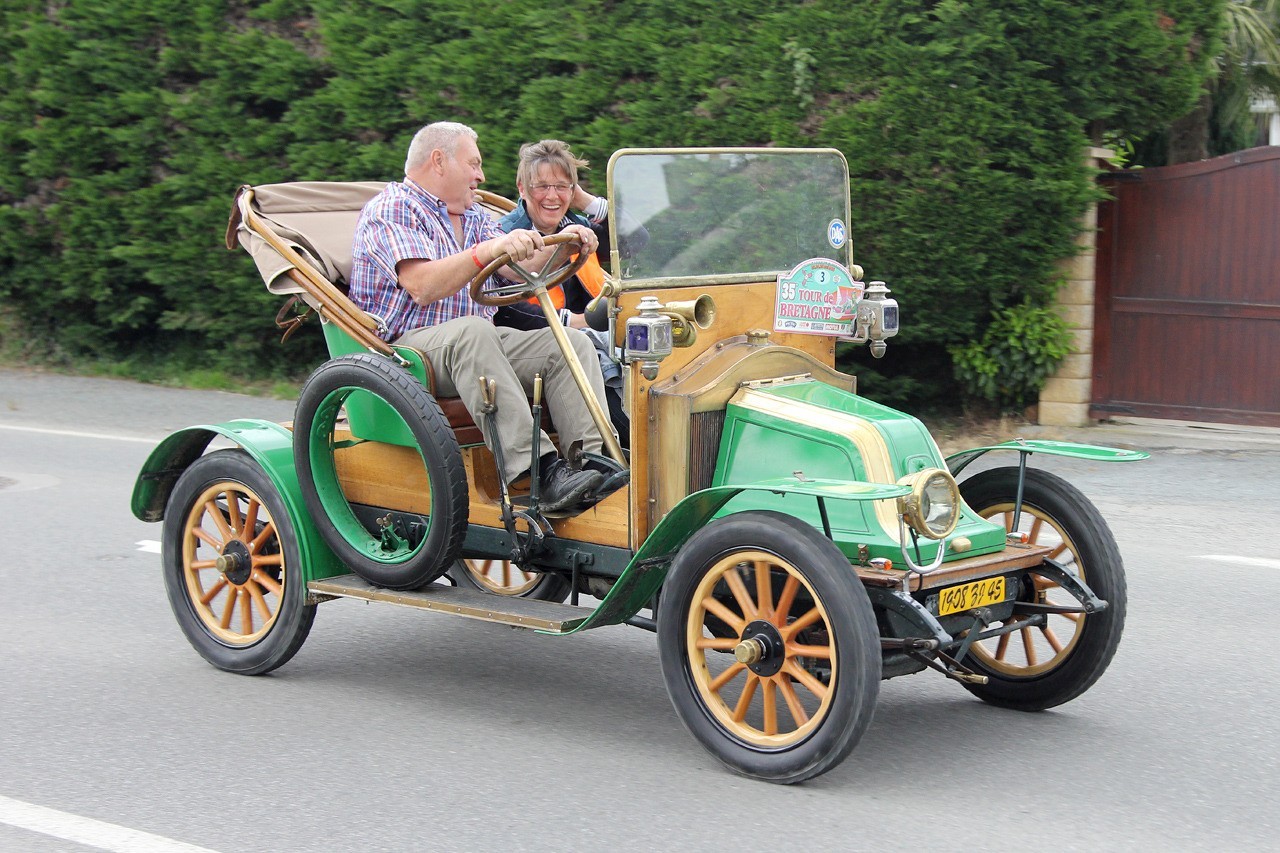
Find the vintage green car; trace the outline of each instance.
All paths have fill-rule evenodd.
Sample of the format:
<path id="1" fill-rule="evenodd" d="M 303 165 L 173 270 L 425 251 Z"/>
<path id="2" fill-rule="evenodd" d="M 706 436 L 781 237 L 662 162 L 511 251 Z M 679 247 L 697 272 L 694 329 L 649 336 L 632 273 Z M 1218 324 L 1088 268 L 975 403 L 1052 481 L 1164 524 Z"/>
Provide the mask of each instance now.
<path id="1" fill-rule="evenodd" d="M 836 767 L 861 739 L 875 708 L 881 679 L 934 669 L 995 706 L 1037 711 L 1072 700 L 1099 679 L 1117 648 L 1125 617 L 1126 582 L 1115 539 L 1095 507 L 1066 480 L 1026 464 L 1033 453 L 1128 462 L 1145 453 L 1045 441 L 1014 440 L 945 458 L 921 421 L 858 395 L 855 378 L 834 369 L 837 341 L 864 343 L 879 357 L 898 328 L 898 305 L 882 282 L 865 282 L 852 257 L 848 166 L 838 150 L 738 149 L 623 149 L 610 158 L 607 177 L 613 247 L 604 293 L 591 312 L 630 415 L 629 453 L 612 440 L 598 459 L 621 487 L 578 516 L 548 518 L 533 495 L 509 493 L 496 474 L 495 460 L 459 399 L 438 398 L 420 352 L 382 342 L 376 318 L 362 313 L 344 294 L 354 220 L 381 183 L 294 183 L 240 189 L 227 240 L 251 251 L 269 288 L 318 313 L 331 357 L 303 384 L 292 425 L 252 419 L 189 427 L 168 437 L 152 453 L 136 482 L 131 508 L 139 519 L 164 522 L 162 560 L 170 603 L 188 640 L 214 667 L 245 674 L 264 674 L 289 660 L 309 635 L 318 603 L 344 596 L 481 619 L 562 636 L 623 622 L 656 632 L 665 683 L 677 714 L 696 739 L 729 768 L 746 776 L 787 784 Z M 474 299 L 491 304 L 533 296 L 555 321 L 546 290 L 576 268 L 565 260 L 513 287 L 488 276 L 500 258 L 470 284 Z M 1012 452 L 1011 463 L 956 482 L 962 468 L 989 451 Z M 648 239 L 622 256 L 618 231 L 638 224 Z M 480 202 L 499 212 L 511 203 L 481 192 Z M 587 393 L 598 424 L 607 417 Z M 292 330 L 298 311 L 280 317 Z"/>

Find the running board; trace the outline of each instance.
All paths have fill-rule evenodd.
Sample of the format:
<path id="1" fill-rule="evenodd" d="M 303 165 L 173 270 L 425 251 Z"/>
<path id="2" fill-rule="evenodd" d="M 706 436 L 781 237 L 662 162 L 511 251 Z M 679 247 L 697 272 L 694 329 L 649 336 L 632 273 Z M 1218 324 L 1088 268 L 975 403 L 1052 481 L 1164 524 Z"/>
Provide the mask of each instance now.
<path id="1" fill-rule="evenodd" d="M 421 590 L 399 591 L 376 587 L 353 573 L 309 582 L 308 589 L 313 596 L 351 598 L 389 603 L 551 633 L 566 633 L 576 628 L 593 613 L 593 609 L 571 606 L 558 603 L 506 596 L 460 587 L 433 584 Z"/>

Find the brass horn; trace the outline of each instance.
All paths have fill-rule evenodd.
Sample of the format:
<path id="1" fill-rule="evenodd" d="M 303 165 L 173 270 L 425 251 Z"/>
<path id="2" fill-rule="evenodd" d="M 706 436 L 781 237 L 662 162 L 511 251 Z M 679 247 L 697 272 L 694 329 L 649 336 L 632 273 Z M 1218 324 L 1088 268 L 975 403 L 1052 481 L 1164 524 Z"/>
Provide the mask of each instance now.
<path id="1" fill-rule="evenodd" d="M 704 293 L 694 300 L 667 303 L 660 309 L 660 313 L 672 318 L 672 342 L 674 347 L 689 347 L 695 342 L 698 329 L 708 329 L 715 320 L 716 308 L 713 298 Z"/>

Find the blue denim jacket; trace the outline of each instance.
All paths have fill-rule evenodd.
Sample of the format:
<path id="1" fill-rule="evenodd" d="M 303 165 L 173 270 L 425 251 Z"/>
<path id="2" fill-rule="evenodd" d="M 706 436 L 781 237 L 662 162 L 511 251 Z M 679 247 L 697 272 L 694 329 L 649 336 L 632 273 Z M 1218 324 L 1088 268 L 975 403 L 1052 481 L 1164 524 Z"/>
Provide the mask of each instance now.
<path id="1" fill-rule="evenodd" d="M 517 229 L 534 229 L 531 218 L 527 212 L 525 202 L 522 198 L 515 209 L 498 220 L 499 227 L 505 234 Z M 580 214 L 571 211 L 563 217 L 558 226 L 559 231 L 569 224 L 578 224 L 591 228 L 592 224 L 588 218 Z"/>

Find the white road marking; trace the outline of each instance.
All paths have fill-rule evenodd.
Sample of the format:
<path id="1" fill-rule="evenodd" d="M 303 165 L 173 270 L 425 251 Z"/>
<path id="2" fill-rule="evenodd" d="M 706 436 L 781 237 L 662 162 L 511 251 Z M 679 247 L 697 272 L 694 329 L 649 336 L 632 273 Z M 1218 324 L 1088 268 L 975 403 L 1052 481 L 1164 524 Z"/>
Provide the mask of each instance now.
<path id="1" fill-rule="evenodd" d="M 6 424 L 0 424 L 0 429 L 35 433 L 39 434 L 122 441 L 151 444 L 158 444 L 160 439 L 78 431 L 22 426 Z"/>
<path id="2" fill-rule="evenodd" d="M 155 540 L 140 540 L 136 543 L 139 551 L 146 553 L 153 553 L 157 554 L 162 553 L 160 541 Z"/>
<path id="3" fill-rule="evenodd" d="M 0 823 L 102 850 L 113 851 L 117 853 L 215 853 L 208 849 L 156 835 L 0 796 Z"/>
<path id="4" fill-rule="evenodd" d="M 1231 555 L 1199 555 L 1198 559 L 1203 559 L 1231 563 L 1236 565 L 1276 569 L 1280 569 L 1280 559 L 1260 558 Z"/>

